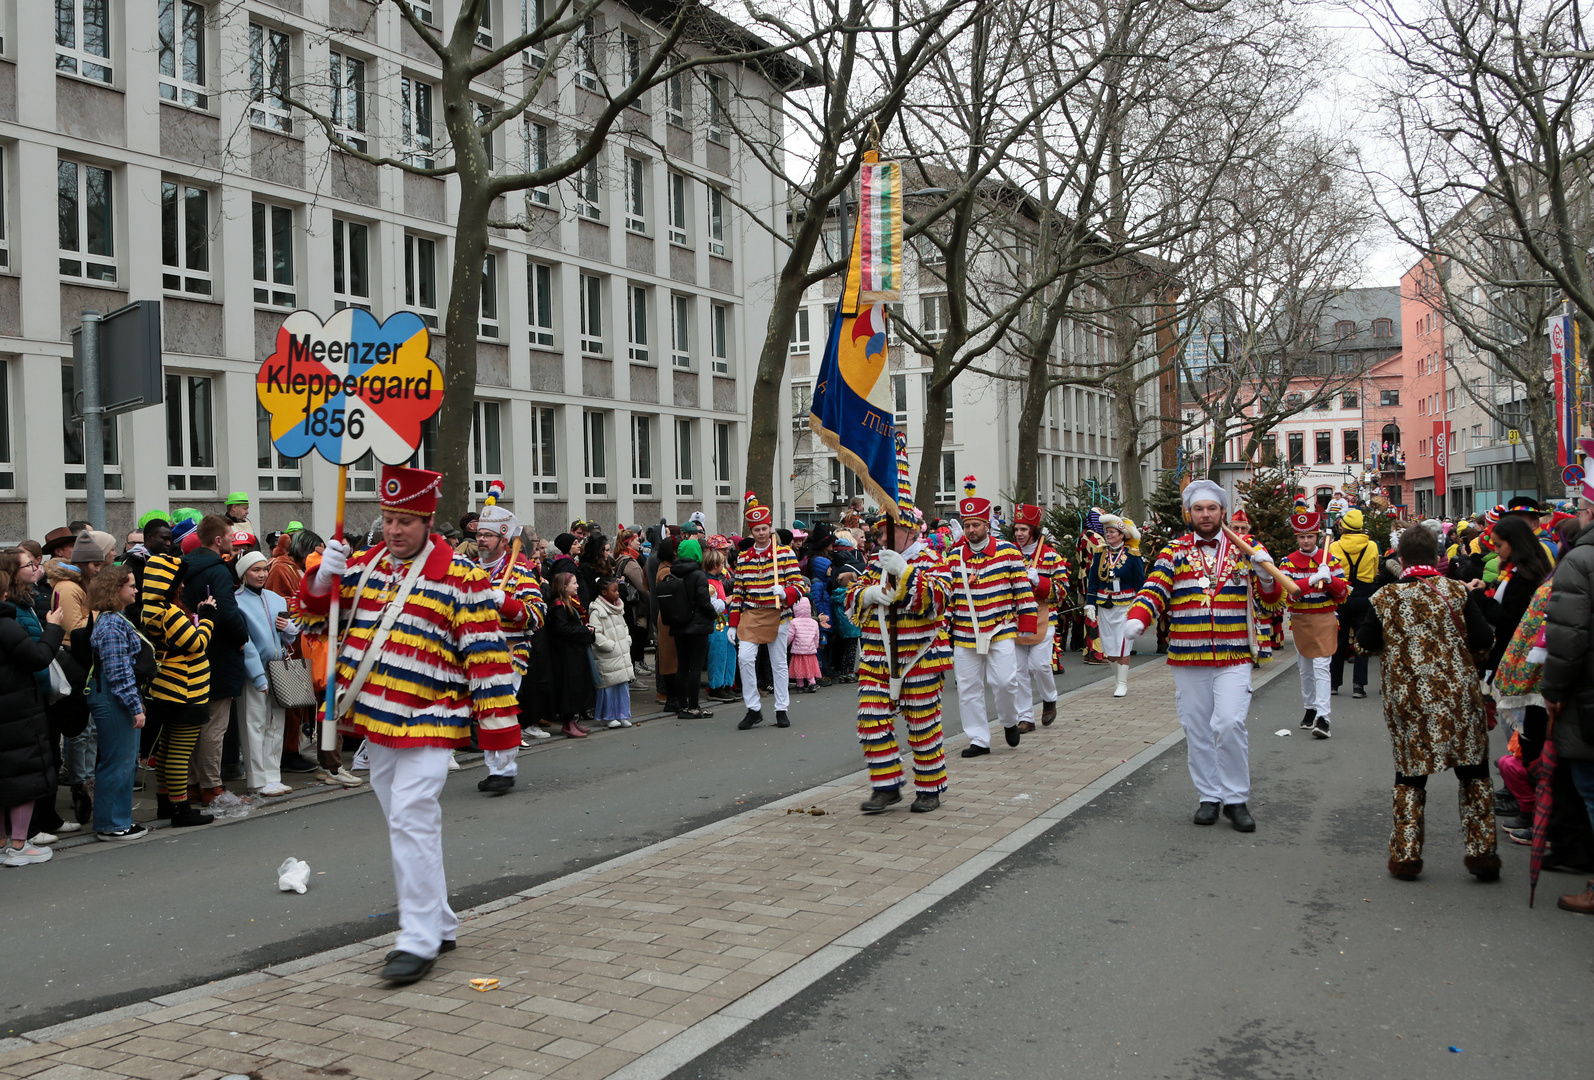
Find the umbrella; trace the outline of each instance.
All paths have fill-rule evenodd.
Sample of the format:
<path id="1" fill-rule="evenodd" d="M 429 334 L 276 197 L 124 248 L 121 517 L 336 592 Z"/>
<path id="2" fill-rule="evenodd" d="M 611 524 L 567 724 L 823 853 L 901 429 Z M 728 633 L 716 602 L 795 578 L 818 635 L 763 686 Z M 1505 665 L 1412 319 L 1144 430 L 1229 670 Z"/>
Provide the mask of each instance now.
<path id="1" fill-rule="evenodd" d="M 1535 798 L 1529 868 L 1530 886 L 1530 909 L 1532 906 L 1547 844 L 1547 836 L 1552 804 L 1552 777 L 1559 757 L 1553 740 L 1554 719 L 1552 716 L 1547 726 L 1544 743 L 1541 751 L 1531 768 L 1536 780 Z"/>

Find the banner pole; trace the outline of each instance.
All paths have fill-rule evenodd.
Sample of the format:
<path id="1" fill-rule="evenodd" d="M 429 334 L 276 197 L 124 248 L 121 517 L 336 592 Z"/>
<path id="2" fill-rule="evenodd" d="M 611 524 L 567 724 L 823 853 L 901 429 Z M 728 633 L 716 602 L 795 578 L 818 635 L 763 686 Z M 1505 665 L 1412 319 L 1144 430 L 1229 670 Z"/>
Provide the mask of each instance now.
<path id="1" fill-rule="evenodd" d="M 336 677 L 338 646 L 338 626 L 341 592 L 341 580 L 333 584 L 327 627 L 328 638 L 327 643 L 326 697 L 321 731 L 320 749 L 329 752 L 338 748 L 336 705 L 337 692 Z M 344 528 L 346 500 L 347 465 L 339 465 L 338 472 L 336 510 L 333 538 L 341 542 L 344 538 Z"/>

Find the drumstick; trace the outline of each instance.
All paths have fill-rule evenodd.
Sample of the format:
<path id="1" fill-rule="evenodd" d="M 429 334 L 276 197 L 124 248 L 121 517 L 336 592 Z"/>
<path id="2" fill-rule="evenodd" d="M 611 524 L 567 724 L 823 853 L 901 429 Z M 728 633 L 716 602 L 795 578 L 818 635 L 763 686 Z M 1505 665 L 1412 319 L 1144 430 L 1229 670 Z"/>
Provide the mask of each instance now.
<path id="1" fill-rule="evenodd" d="M 1266 570 L 1281 586 L 1289 597 L 1298 596 L 1301 592 L 1300 586 L 1274 563 L 1270 561 L 1264 564 Z M 1226 523 L 1221 526 L 1223 531 L 1242 553 L 1249 558 L 1255 555 L 1255 548 L 1247 542 Z"/>

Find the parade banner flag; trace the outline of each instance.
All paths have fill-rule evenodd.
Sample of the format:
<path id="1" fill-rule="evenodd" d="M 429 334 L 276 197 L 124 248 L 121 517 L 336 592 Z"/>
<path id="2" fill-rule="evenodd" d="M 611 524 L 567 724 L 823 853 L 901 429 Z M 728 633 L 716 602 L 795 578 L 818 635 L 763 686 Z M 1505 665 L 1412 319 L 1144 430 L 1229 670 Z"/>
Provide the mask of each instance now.
<path id="1" fill-rule="evenodd" d="M 1580 409 L 1577 372 L 1577 352 L 1574 322 L 1572 316 L 1556 316 L 1549 321 L 1549 333 L 1553 379 L 1553 395 L 1556 424 L 1557 464 L 1562 467 L 1577 463 L 1575 451 L 1578 436 Z"/>
<path id="2" fill-rule="evenodd" d="M 1435 497 L 1442 502 L 1449 495 L 1448 484 L 1449 458 L 1451 446 L 1451 421 L 1432 421 L 1433 460 L 1433 482 Z"/>
<path id="3" fill-rule="evenodd" d="M 809 425 L 824 445 L 836 452 L 843 465 L 859 477 L 870 497 L 895 520 L 898 516 L 899 474 L 887 358 L 887 326 L 884 302 L 864 305 L 860 300 L 865 229 L 862 218 L 854 231 L 852 249 L 841 302 L 837 305 L 812 395 Z M 896 236 L 900 239 L 900 202 L 893 199 L 897 219 Z M 874 164 L 872 151 L 865 156 L 865 171 Z"/>
<path id="4" fill-rule="evenodd" d="M 861 303 L 899 302 L 902 298 L 902 168 L 900 162 L 871 163 L 866 161 L 861 171 L 858 230 L 862 238 L 858 264 L 858 278 Z"/>

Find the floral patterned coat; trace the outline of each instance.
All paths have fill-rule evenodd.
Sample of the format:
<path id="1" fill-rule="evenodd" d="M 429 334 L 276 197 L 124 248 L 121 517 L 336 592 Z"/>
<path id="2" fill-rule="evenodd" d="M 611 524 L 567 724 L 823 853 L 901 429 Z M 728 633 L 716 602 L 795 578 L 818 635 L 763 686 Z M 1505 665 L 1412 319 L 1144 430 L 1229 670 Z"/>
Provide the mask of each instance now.
<path id="1" fill-rule="evenodd" d="M 1371 597 L 1371 610 L 1357 637 L 1358 652 L 1383 654 L 1382 676 L 1385 718 L 1391 735 L 1397 773 L 1409 776 L 1424 775 L 1486 760 L 1488 738 L 1478 673 L 1468 651 L 1488 648 L 1494 632 L 1462 583 L 1439 576 L 1407 578 L 1383 587 Z"/>

